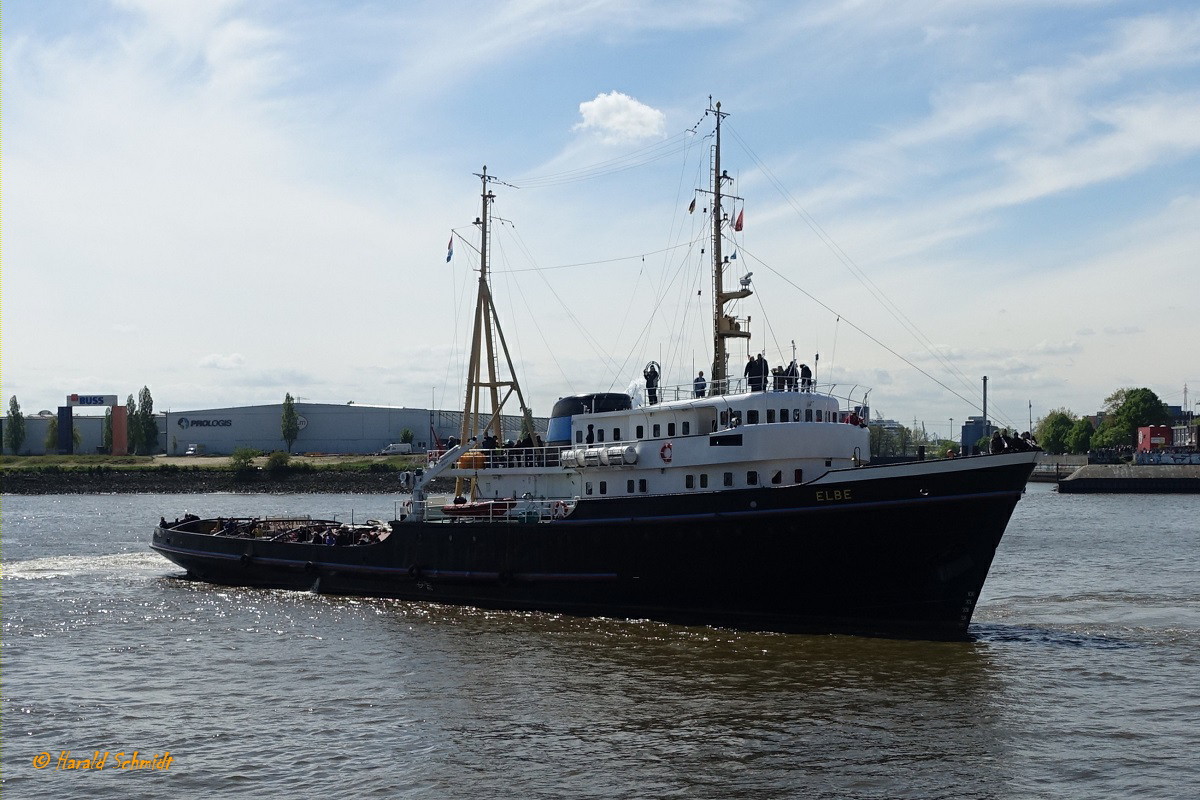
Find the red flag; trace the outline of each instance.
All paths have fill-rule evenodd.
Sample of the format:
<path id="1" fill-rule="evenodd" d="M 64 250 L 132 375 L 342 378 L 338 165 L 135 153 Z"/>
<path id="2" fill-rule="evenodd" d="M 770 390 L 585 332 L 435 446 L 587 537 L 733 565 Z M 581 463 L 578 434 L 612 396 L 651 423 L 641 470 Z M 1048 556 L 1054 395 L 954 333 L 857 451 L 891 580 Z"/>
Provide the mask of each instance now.
<path id="1" fill-rule="evenodd" d="M 739 212 L 734 225 L 734 230 L 739 232 L 743 230 L 743 222 L 744 208 Z"/>

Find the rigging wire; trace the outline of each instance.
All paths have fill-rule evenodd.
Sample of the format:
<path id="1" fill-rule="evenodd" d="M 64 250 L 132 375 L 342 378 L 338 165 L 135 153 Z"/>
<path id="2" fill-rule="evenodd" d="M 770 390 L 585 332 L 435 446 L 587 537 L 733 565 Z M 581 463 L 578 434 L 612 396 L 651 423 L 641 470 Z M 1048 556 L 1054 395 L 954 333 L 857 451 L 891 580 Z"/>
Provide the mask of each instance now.
<path id="1" fill-rule="evenodd" d="M 687 242 L 637 254 L 606 259 L 541 267 L 540 266 L 492 271 L 497 272 L 511 273 L 538 272 L 615 263 L 637 259 L 644 259 L 648 256 L 663 254 L 682 247 L 691 246 Z"/>
<path id="2" fill-rule="evenodd" d="M 780 272 L 748 251 L 742 251 L 757 263 L 800 292 L 828 312 L 837 316 L 839 320 L 843 320 L 851 327 L 883 349 L 899 359 L 972 407 L 977 408 L 973 400 L 966 398 L 931 374 L 888 346 L 865 330 L 848 319 Z"/>
<path id="3" fill-rule="evenodd" d="M 612 358 L 604 352 L 595 338 L 580 322 L 578 318 L 571 309 L 570 305 L 561 298 L 540 270 L 536 273 L 558 301 L 560 308 L 576 326 L 589 346 L 605 366 L 611 369 Z M 525 243 L 518 230 L 513 225 L 512 230 L 514 240 L 525 254 L 530 263 L 536 263 L 528 247 Z"/>
<path id="4" fill-rule="evenodd" d="M 978 391 L 972 382 L 932 342 L 907 315 L 876 286 L 866 274 L 809 213 L 802 207 L 734 128 L 726 123 L 728 130 L 762 172 L 767 179 L 818 238 L 895 320 L 953 377 L 969 392 L 974 395 Z M 974 400 L 971 407 L 979 408 L 979 400 Z M 997 416 L 1003 418 L 1007 417 L 997 408 Z M 961 394 L 953 393 L 962 399 Z"/>
<path id="5" fill-rule="evenodd" d="M 663 160 L 691 148 L 694 136 L 689 132 L 684 132 L 652 145 L 628 154 L 582 167 L 555 173 L 518 179 L 518 188 L 538 189 L 589 180 L 633 169 Z"/>
<path id="6" fill-rule="evenodd" d="M 516 181 L 523 188 L 542 188 L 592 179 L 624 171 L 655 162 L 689 149 L 693 146 L 698 128 L 704 121 L 703 114 L 692 126 L 667 138 L 616 157 L 576 168 L 540 175 L 527 176 Z"/>

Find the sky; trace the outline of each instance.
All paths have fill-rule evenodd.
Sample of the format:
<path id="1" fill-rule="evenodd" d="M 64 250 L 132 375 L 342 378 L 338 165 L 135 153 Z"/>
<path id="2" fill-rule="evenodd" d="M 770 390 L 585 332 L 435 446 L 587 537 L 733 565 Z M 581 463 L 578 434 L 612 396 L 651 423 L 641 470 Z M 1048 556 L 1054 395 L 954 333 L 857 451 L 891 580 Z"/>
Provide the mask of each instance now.
<path id="1" fill-rule="evenodd" d="M 663 365 L 663 385 L 686 384 L 713 359 L 706 209 L 713 130 L 710 103 L 722 103 L 722 159 L 744 230 L 726 230 L 732 286 L 749 271 L 755 294 L 733 307 L 772 366 L 796 359 L 817 367 L 817 380 L 858 403 L 868 391 L 872 412 L 943 436 L 980 411 L 982 378 L 988 376 L 988 417 L 1022 429 L 1055 407 L 1093 414 L 1117 387 L 1148 386 L 1173 405 L 1199 402 L 1197 264 L 1200 247 L 1200 10 L 1195 3 L 1059 0 L 740 2 L 736 0 L 407 2 L 9 0 L 3 7 L 2 382 L 5 403 L 15 396 L 26 414 L 58 407 L 71 392 L 129 395 L 148 385 L 158 411 L 302 401 L 461 409 L 477 276 L 482 169 L 496 177 L 491 272 L 495 303 L 524 393 L 539 416 L 565 394 L 626 389 L 651 359 Z M 747 345 L 736 343 L 730 368 L 740 375 Z"/>

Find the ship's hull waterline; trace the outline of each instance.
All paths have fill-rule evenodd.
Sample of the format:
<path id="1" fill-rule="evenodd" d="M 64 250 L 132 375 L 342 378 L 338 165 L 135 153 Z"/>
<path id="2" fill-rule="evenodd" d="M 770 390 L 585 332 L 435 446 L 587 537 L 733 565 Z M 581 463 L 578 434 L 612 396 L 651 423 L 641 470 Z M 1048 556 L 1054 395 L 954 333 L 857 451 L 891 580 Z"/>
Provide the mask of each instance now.
<path id="1" fill-rule="evenodd" d="M 198 579 L 223 584 L 387 597 L 489 608 L 656 620 L 784 632 L 832 632 L 939 639 L 963 638 L 998 544 L 1034 463 L 1032 453 L 834 471 L 810 484 L 638 498 L 603 498 L 581 501 L 567 519 L 524 525 L 512 521 L 402 522 L 380 544 L 338 547 L 246 539 L 188 531 L 188 524 L 155 530 L 153 548 Z"/>

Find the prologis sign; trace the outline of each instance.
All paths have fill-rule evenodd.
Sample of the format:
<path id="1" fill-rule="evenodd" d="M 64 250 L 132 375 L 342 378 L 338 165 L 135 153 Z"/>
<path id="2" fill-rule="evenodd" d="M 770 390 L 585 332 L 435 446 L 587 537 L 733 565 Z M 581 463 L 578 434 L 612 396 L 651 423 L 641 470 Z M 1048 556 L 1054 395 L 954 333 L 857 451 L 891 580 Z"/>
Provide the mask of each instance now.
<path id="1" fill-rule="evenodd" d="M 190 428 L 205 427 L 232 427 L 232 419 L 201 419 L 182 417 L 177 420 L 176 424 L 182 429 L 186 430 Z"/>
<path id="2" fill-rule="evenodd" d="M 67 395 L 67 406 L 76 406 L 109 407 L 118 405 L 118 395 L 84 394 L 73 394 Z"/>

